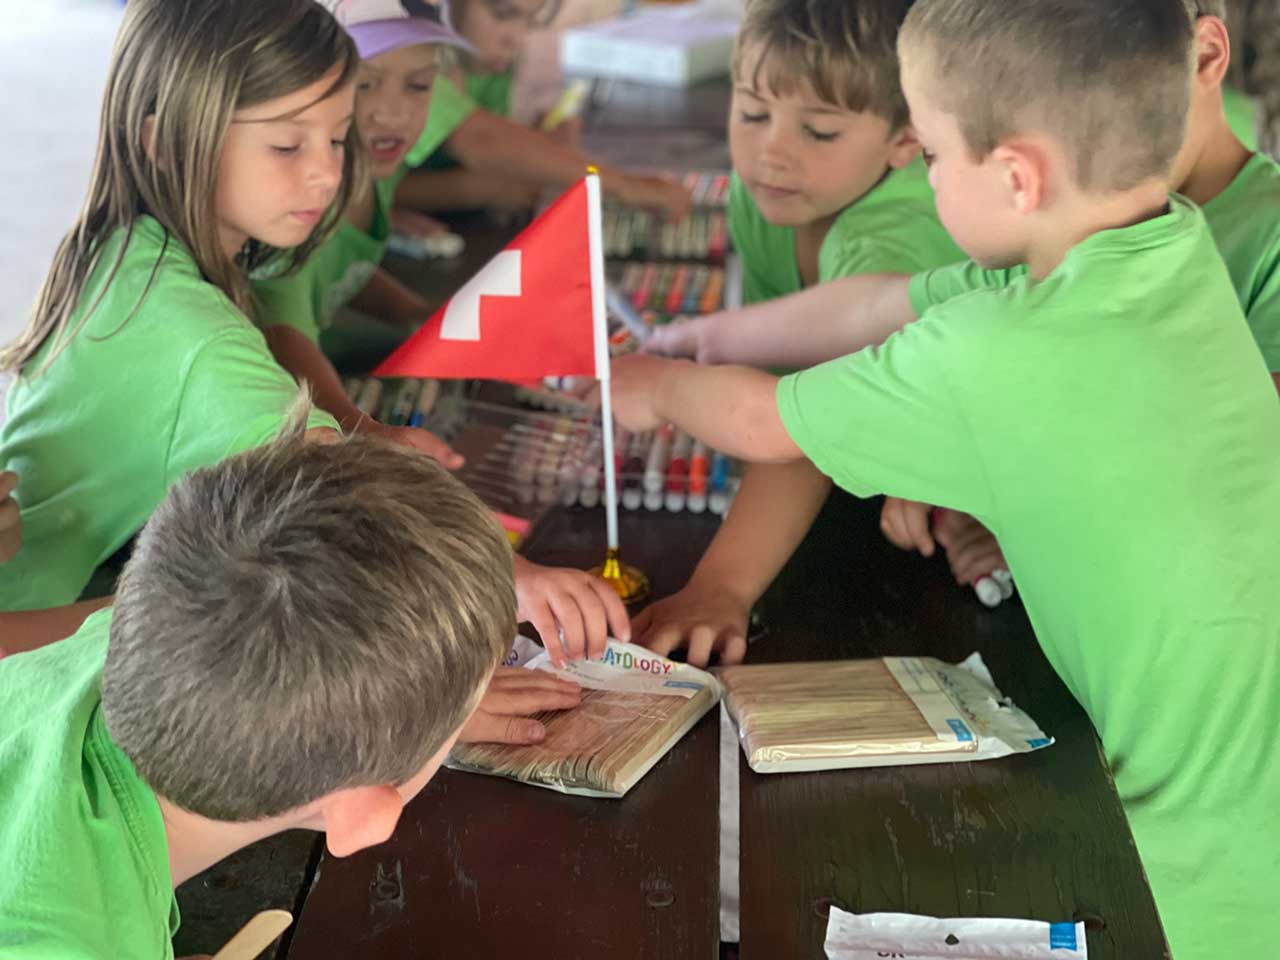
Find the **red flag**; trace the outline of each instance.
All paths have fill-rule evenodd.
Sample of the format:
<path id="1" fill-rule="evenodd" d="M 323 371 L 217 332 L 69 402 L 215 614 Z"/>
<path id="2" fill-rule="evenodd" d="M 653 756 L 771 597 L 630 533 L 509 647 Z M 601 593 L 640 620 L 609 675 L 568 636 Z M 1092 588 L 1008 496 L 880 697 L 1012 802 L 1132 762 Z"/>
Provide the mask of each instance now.
<path id="1" fill-rule="evenodd" d="M 377 376 L 483 378 L 525 382 L 552 375 L 598 376 L 593 318 L 590 206 L 586 180 L 572 187 L 514 239 L 424 325 L 372 372 Z"/>

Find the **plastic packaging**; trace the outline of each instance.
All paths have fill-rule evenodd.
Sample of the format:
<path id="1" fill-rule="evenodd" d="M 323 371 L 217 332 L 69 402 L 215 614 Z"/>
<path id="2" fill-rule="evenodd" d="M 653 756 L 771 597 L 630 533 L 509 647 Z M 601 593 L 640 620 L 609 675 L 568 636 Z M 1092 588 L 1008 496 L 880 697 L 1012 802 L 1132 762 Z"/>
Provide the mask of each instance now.
<path id="1" fill-rule="evenodd" d="M 1048 923 L 1039 921 L 991 918 L 942 919 L 905 914 L 883 913 L 856 915 L 831 907 L 824 950 L 828 960 L 877 960 L 888 956 L 908 960 L 1088 960 L 1084 923 Z"/>
<path id="2" fill-rule="evenodd" d="M 670 661 L 640 647 L 611 640 L 601 661 L 577 661 L 563 668 L 554 668 L 544 651 L 523 665 L 528 669 L 543 669 L 579 683 L 583 689 L 581 704 L 572 710 L 541 713 L 536 718 L 546 726 L 547 735 L 543 743 L 531 745 L 471 744 L 455 747 L 447 763 L 452 768 L 508 778 L 570 794 L 614 798 L 623 796 L 721 697 L 720 685 L 712 675 L 691 666 Z"/>
<path id="3" fill-rule="evenodd" d="M 976 653 L 957 666 L 931 658 L 897 658 L 724 667 L 716 673 L 724 687 L 726 708 L 736 726 L 748 763 L 758 774 L 989 759 L 1042 748 L 1052 743 L 1031 718 L 1000 693 L 980 657 Z"/>

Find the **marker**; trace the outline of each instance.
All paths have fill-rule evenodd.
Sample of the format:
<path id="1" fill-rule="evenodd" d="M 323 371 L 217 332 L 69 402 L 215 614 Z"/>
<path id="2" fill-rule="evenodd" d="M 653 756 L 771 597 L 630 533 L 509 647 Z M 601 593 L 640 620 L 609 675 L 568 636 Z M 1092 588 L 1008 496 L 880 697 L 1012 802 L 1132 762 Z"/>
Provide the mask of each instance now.
<path id="1" fill-rule="evenodd" d="M 689 471 L 689 460 L 692 448 L 692 438 L 686 431 L 678 431 L 672 445 L 670 462 L 667 469 L 665 505 L 668 511 L 677 512 L 684 509 L 686 502 L 686 494 Z"/>
<path id="2" fill-rule="evenodd" d="M 606 284 L 606 301 L 607 309 L 621 321 L 629 332 L 642 344 L 651 334 L 651 329 L 643 320 L 634 306 L 611 284 Z"/>
<path id="3" fill-rule="evenodd" d="M 422 388 L 420 382 L 414 379 L 406 379 L 400 386 L 394 397 L 388 421 L 393 426 L 402 426 L 407 425 L 414 411 L 418 396 Z"/>
<path id="4" fill-rule="evenodd" d="M 722 514 L 728 509 L 728 477 L 731 464 L 729 456 L 717 450 L 713 455 L 710 468 L 708 506 L 711 511 L 718 514 Z"/>
<path id="5" fill-rule="evenodd" d="M 675 428 L 669 423 L 658 429 L 654 435 L 652 444 L 649 448 L 643 480 L 644 490 L 649 493 L 661 493 L 671 450 L 671 444 Z"/>
<path id="6" fill-rule="evenodd" d="M 700 299 L 697 312 L 704 313 L 712 313 L 721 309 L 725 280 L 725 271 L 719 267 L 709 271 L 707 282 Z"/>
<path id="7" fill-rule="evenodd" d="M 622 505 L 625 509 L 634 510 L 639 508 L 643 500 L 642 480 L 645 472 L 645 460 L 643 455 L 652 437 L 652 433 L 637 433 L 632 435 L 627 455 L 620 475 L 622 484 L 621 499 Z"/>
<path id="8" fill-rule="evenodd" d="M 363 381 L 360 377 L 350 377 L 343 382 L 344 390 L 348 399 L 354 402 L 360 391 Z"/>
<path id="9" fill-rule="evenodd" d="M 692 447 L 690 458 L 687 505 L 689 511 L 696 514 L 702 513 L 707 506 L 708 458 L 706 445 L 700 441 L 696 441 Z"/>
<path id="10" fill-rule="evenodd" d="M 667 292 L 665 299 L 666 313 L 671 314 L 679 313 L 684 297 L 685 290 L 691 273 L 689 266 L 681 265 L 675 272 L 672 282 Z"/>
<path id="11" fill-rule="evenodd" d="M 368 417 L 373 418 L 377 410 L 383 388 L 383 382 L 376 378 L 370 378 L 363 385 L 355 404 L 357 408 Z"/>
<path id="12" fill-rule="evenodd" d="M 433 379 L 427 379 L 422 382 L 415 407 L 408 424 L 413 427 L 421 427 L 432 412 L 440 392 L 440 381 Z"/>
<path id="13" fill-rule="evenodd" d="M 540 125 L 543 132 L 550 132 L 565 122 L 578 116 L 586 103 L 591 89 L 591 81 L 584 78 L 578 78 L 571 81 L 561 94 L 554 106 L 544 116 Z"/>

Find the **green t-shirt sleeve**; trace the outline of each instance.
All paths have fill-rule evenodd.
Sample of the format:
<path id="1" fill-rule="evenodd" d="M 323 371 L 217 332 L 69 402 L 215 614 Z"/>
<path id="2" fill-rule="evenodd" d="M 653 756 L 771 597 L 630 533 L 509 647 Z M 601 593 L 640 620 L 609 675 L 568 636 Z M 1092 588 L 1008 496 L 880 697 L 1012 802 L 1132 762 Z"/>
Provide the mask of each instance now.
<path id="1" fill-rule="evenodd" d="M 299 391 L 295 381 L 272 358 L 260 333 L 246 322 L 209 339 L 192 357 L 184 376 L 164 468 L 165 489 L 189 471 L 218 462 L 230 456 L 265 443 L 276 435 Z M 307 428 L 339 429 L 335 419 L 317 407 L 308 415 Z"/>
<path id="2" fill-rule="evenodd" d="M 459 90 L 447 77 L 439 76 L 435 83 L 426 124 L 420 138 L 408 152 L 404 161 L 410 167 L 418 167 L 445 142 L 459 126 L 479 108 L 478 104 L 465 93 Z"/>
<path id="3" fill-rule="evenodd" d="M 1265 276 L 1247 311 L 1247 320 L 1252 333 L 1259 346 L 1270 372 L 1280 372 L 1280 258 L 1271 265 L 1270 273 Z"/>
<path id="4" fill-rule="evenodd" d="M 1003 288 L 1027 273 L 1024 266 L 1000 270 L 985 270 L 973 261 L 968 260 L 914 274 L 909 281 L 908 292 L 911 304 L 917 316 L 922 316 L 929 309 L 960 295 L 978 290 Z"/>
<path id="5" fill-rule="evenodd" d="M 848 277 L 867 274 L 915 274 L 922 266 L 920 258 L 912 247 L 895 239 L 886 239 L 863 237 L 832 237 L 823 246 L 820 255 L 820 283 Z"/>
<path id="6" fill-rule="evenodd" d="M 972 428 L 949 382 L 945 324 L 934 314 L 892 335 L 885 343 L 783 378 L 777 386 L 777 402 L 782 421 L 792 439 L 815 465 L 845 490 L 862 497 L 883 493 L 966 511 L 981 517 L 990 516 L 992 494 Z"/>
<path id="7" fill-rule="evenodd" d="M 295 329 L 314 343 L 319 341 L 319 320 L 316 316 L 309 265 L 304 264 L 299 270 L 288 275 L 255 280 L 252 286 L 258 305 L 257 324 L 263 329 L 276 325 L 283 325 Z"/>

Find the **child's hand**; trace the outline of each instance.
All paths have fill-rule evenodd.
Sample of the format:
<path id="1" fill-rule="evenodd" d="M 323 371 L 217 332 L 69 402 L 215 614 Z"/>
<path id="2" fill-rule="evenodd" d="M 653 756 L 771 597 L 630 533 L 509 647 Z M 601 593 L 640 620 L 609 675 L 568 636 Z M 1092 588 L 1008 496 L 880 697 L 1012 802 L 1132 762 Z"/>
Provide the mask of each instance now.
<path id="1" fill-rule="evenodd" d="M 580 140 L 583 127 L 583 122 L 580 116 L 569 117 L 550 129 L 545 128 L 543 124 L 546 114 L 538 118 L 536 127 L 541 130 L 554 141 L 562 145 L 576 150 Z"/>
<path id="2" fill-rule="evenodd" d="M 692 206 L 691 193 L 681 184 L 661 177 L 624 174 L 618 177 L 616 188 L 612 191 L 624 205 L 646 209 L 663 214 L 671 221 L 680 221 L 688 215 Z"/>
<path id="3" fill-rule="evenodd" d="M 450 447 L 447 443 L 428 431 L 415 427 L 386 425 L 373 420 L 364 420 L 361 429 L 378 434 L 393 442 L 419 451 L 434 459 L 450 470 L 456 470 L 464 464 L 464 458 Z"/>
<path id="4" fill-rule="evenodd" d="M 445 223 L 412 209 L 403 207 L 396 207 L 391 210 L 390 223 L 392 232 L 409 236 L 425 237 L 442 235 L 450 232 L 449 228 Z"/>
<path id="5" fill-rule="evenodd" d="M 937 511 L 936 532 L 938 542 L 945 548 L 950 566 L 957 583 L 970 584 L 998 569 L 1008 569 L 1008 564 L 994 535 L 972 516 L 958 511 L 941 509 Z"/>
<path id="6" fill-rule="evenodd" d="M 661 356 L 692 359 L 701 363 L 701 333 L 705 325 L 703 317 L 692 317 L 655 327 L 649 337 L 641 345 L 642 352 Z"/>
<path id="7" fill-rule="evenodd" d="M 670 360 L 641 354 L 628 354 L 611 360 L 611 390 L 612 410 L 615 422 L 631 431 L 636 432 L 654 429 L 662 423 L 655 409 L 655 401 L 661 374 Z M 580 384 L 573 385 L 568 392 L 586 403 L 598 405 L 600 398 L 600 381 L 585 380 Z"/>
<path id="8" fill-rule="evenodd" d="M 528 744 L 540 742 L 546 737 L 545 727 L 531 716 L 544 711 L 572 709 L 580 703 L 581 691 L 579 686 L 545 671 L 500 666 L 495 672 L 481 701 L 464 726 L 458 738 L 459 743 L 495 743 Z"/>
<path id="9" fill-rule="evenodd" d="M 691 581 L 683 590 L 648 607 L 635 618 L 633 628 L 639 644 L 664 657 L 677 649 L 685 647 L 687 663 L 701 667 L 705 666 L 713 653 L 718 654 L 720 665 L 739 664 L 745 655 L 747 627 L 751 606 L 718 585 L 702 587 Z"/>
<path id="10" fill-rule="evenodd" d="M 16 555 L 21 546 L 21 524 L 19 506 L 12 494 L 18 483 L 18 475 L 11 471 L 0 472 L 0 563 L 6 562 Z"/>
<path id="11" fill-rule="evenodd" d="M 603 655 L 610 632 L 621 641 L 629 640 L 631 632 L 625 606 L 611 587 L 601 579 L 579 570 L 549 567 L 531 563 L 518 555 L 515 559 L 515 584 L 518 607 L 517 618 L 534 626 L 553 664 L 563 666 L 569 661 L 584 658 L 597 659 Z"/>
<path id="12" fill-rule="evenodd" d="M 887 496 L 882 510 L 881 525 L 882 531 L 890 542 L 904 550 L 916 549 L 924 556 L 931 557 L 936 549 L 931 527 L 931 506 L 922 503 Z"/>

